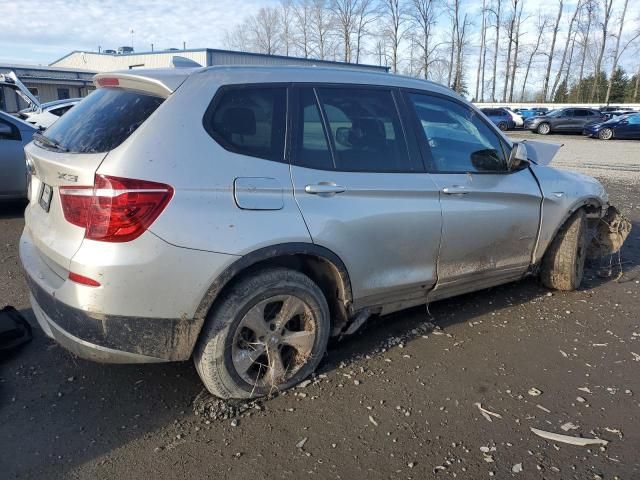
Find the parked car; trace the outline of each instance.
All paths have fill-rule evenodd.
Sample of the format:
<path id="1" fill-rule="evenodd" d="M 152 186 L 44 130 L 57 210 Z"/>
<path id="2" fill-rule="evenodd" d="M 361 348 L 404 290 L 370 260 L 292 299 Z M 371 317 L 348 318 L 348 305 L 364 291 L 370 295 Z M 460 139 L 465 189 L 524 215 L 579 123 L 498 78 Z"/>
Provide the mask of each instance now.
<path id="1" fill-rule="evenodd" d="M 561 108 L 550 112 L 543 116 L 537 116 L 529 118 L 525 121 L 524 128 L 544 135 L 551 133 L 562 132 L 566 132 L 581 133 L 586 124 L 595 121 L 604 119 L 603 115 L 597 110 L 582 108 Z"/>
<path id="2" fill-rule="evenodd" d="M 353 332 L 366 318 L 520 279 L 537 271 L 546 286 L 569 291 L 581 285 L 589 227 L 607 211 L 607 195 L 602 185 L 592 178 L 545 165 L 559 146 L 540 142 L 514 143 L 473 106 L 444 86 L 405 77 L 335 68 L 227 66 L 223 67 L 139 70 L 95 75 L 97 89 L 25 148 L 35 168 L 20 249 L 35 316 L 45 333 L 77 355 L 97 361 L 135 363 L 193 360 L 205 386 L 218 397 L 249 398 L 292 387 L 311 373 L 323 358 L 329 337 Z"/>
<path id="3" fill-rule="evenodd" d="M 632 113 L 634 114 L 620 115 L 603 122 L 592 123 L 585 126 L 583 132 L 585 136 L 596 137 L 602 140 L 609 140 L 614 138 L 619 139 L 640 139 L 640 113 Z"/>
<path id="4" fill-rule="evenodd" d="M 510 116 L 516 128 L 520 128 L 523 127 L 524 123 L 524 119 L 522 115 L 509 108 L 506 108 L 506 110 Z"/>
<path id="5" fill-rule="evenodd" d="M 504 131 L 514 129 L 516 125 L 511 114 L 507 109 L 503 108 L 482 108 L 481 110 L 500 130 Z"/>
<path id="6" fill-rule="evenodd" d="M 616 110 L 603 113 L 603 117 L 607 120 L 611 119 L 615 117 L 624 116 L 636 113 L 640 113 L 633 110 L 628 110 L 624 109 L 626 110 Z"/>
<path id="7" fill-rule="evenodd" d="M 0 200 L 27 198 L 27 176 L 25 160 L 24 146 L 31 141 L 33 134 L 38 130 L 31 125 L 0 110 L 0 171 L 2 172 L 0 176 Z"/>
<path id="8" fill-rule="evenodd" d="M 61 116 L 82 100 L 82 98 L 73 98 L 69 99 L 59 100 L 50 102 L 42 103 L 39 108 L 35 109 L 30 108 L 20 111 L 18 116 L 22 119 L 40 129 L 46 129 L 52 124 Z"/>

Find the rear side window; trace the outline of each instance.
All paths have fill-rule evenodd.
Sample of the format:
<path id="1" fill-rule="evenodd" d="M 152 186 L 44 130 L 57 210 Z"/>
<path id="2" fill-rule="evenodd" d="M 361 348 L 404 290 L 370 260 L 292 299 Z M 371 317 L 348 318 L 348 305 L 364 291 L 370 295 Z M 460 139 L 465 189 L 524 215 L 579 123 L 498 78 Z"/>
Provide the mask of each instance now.
<path id="1" fill-rule="evenodd" d="M 230 151 L 241 154 L 276 161 L 284 161 L 284 155 L 286 107 L 286 87 L 253 87 L 239 86 L 225 88 L 217 94 L 204 119 L 204 125 L 206 130 L 221 146 Z"/>
<path id="2" fill-rule="evenodd" d="M 107 152 L 114 149 L 127 139 L 162 103 L 164 99 L 159 97 L 117 88 L 101 88 L 96 90 L 85 99 L 77 104 L 45 131 L 43 135 L 54 141 L 64 149 L 74 153 L 96 153 Z"/>
<path id="3" fill-rule="evenodd" d="M 420 170 L 418 164 L 411 161 L 397 109 L 391 92 L 386 90 L 350 88 L 318 88 L 317 92 L 327 124 L 327 131 L 333 150 L 335 169 L 343 171 L 381 172 L 410 172 Z"/>

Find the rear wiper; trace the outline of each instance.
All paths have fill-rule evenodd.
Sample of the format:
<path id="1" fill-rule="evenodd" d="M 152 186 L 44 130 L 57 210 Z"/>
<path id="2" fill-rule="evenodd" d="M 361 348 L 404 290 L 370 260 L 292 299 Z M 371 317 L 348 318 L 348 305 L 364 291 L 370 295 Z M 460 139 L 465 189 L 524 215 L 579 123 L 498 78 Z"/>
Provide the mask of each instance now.
<path id="1" fill-rule="evenodd" d="M 35 132 L 33 135 L 33 138 L 40 142 L 56 149 L 62 152 L 68 152 L 68 150 L 64 147 L 57 141 L 46 136 L 39 132 Z"/>

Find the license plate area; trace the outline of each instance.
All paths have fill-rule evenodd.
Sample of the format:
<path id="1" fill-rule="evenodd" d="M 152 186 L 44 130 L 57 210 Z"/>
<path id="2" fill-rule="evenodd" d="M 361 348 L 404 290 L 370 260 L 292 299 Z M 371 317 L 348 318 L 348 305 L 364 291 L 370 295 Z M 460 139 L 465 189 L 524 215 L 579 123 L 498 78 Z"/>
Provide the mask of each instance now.
<path id="1" fill-rule="evenodd" d="M 53 189 L 49 184 L 43 184 L 39 198 L 39 203 L 42 208 L 47 212 L 49 212 L 50 208 L 53 191 Z"/>

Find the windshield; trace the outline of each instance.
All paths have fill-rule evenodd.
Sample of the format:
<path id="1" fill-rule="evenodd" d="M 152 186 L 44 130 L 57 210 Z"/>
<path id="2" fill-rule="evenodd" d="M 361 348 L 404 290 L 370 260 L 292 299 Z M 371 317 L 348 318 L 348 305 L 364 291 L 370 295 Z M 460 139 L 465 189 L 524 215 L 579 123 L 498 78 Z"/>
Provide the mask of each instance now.
<path id="1" fill-rule="evenodd" d="M 160 105 L 165 100 L 159 97 L 117 88 L 100 88 L 92 93 L 85 99 L 76 105 L 44 132 L 45 142 L 50 145 L 55 145 L 62 150 L 75 153 L 103 153 L 114 149 L 127 139 Z"/>

